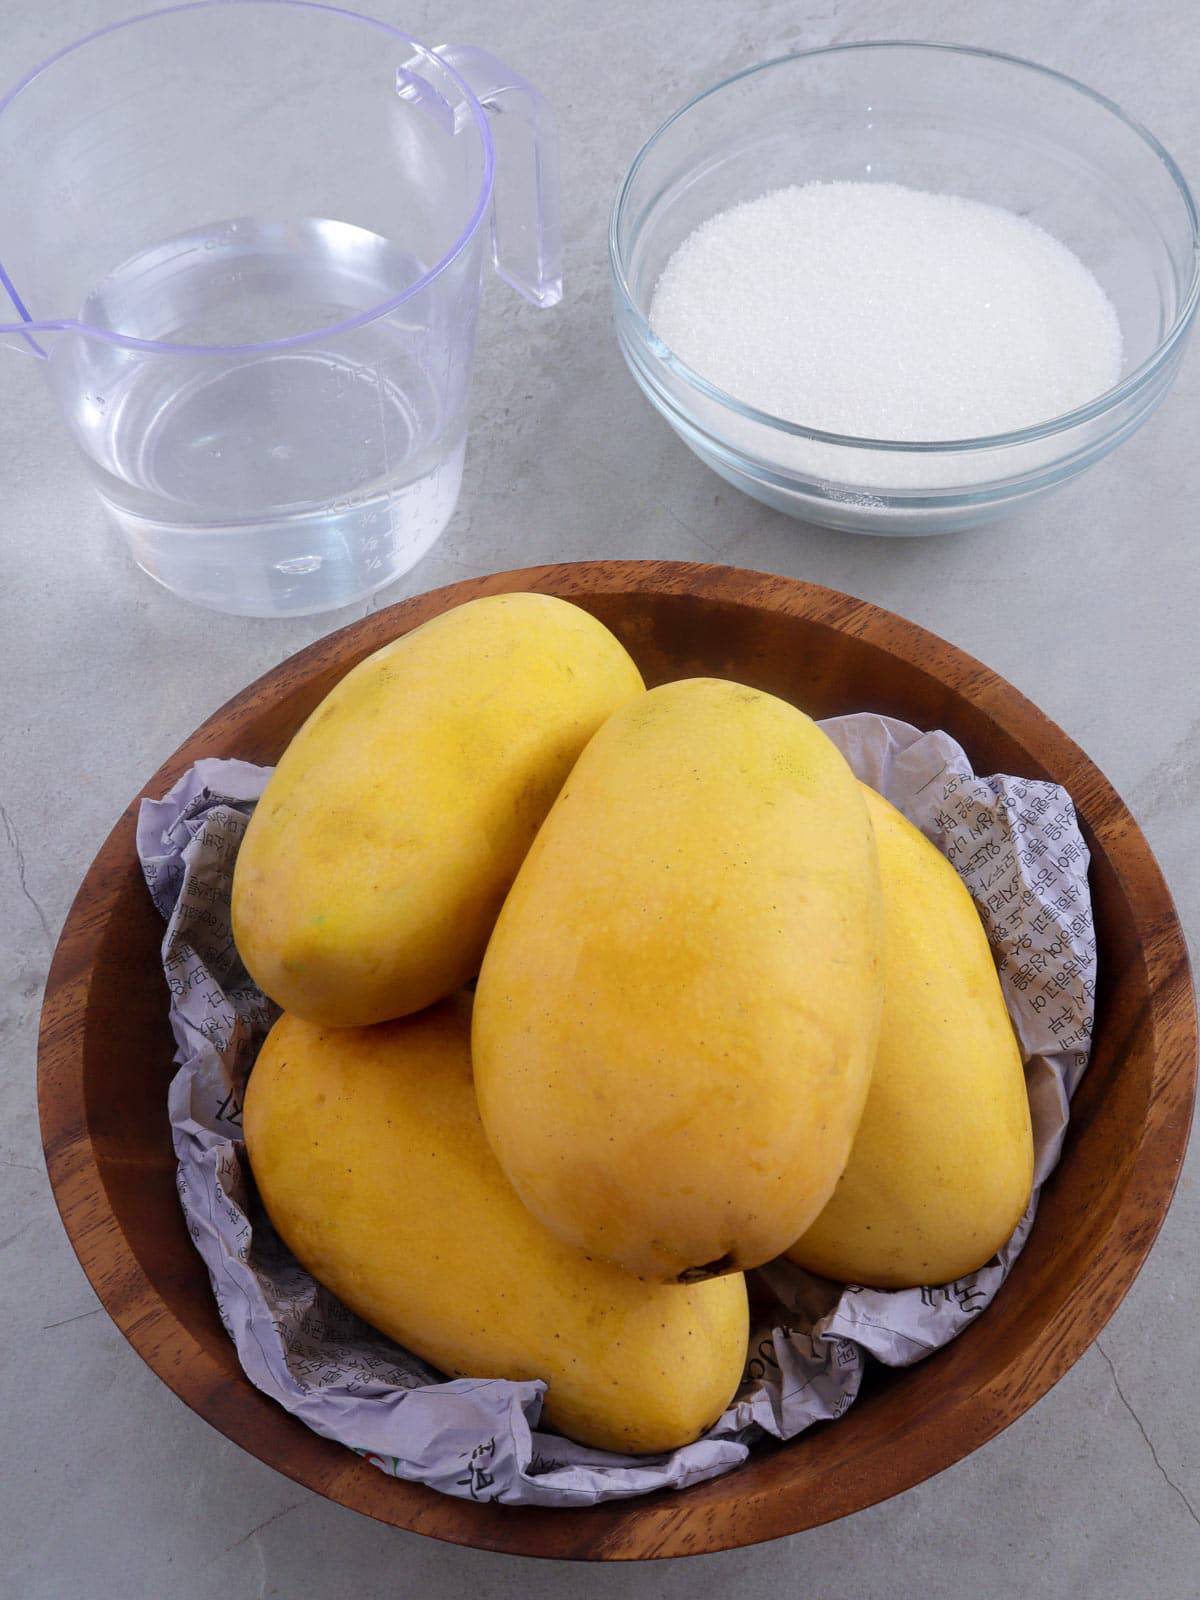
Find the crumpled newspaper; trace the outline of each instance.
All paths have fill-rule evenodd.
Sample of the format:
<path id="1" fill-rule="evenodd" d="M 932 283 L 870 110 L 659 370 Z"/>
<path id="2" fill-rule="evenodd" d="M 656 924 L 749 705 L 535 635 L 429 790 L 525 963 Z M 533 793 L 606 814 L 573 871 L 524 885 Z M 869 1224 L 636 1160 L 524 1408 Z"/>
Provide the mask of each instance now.
<path id="1" fill-rule="evenodd" d="M 583 1505 L 694 1483 L 734 1469 L 763 1435 L 790 1439 L 817 1421 L 839 1418 L 855 1401 L 868 1354 L 889 1365 L 910 1365 L 951 1340 L 990 1303 L 1023 1245 L 1037 1209 L 1037 1190 L 1011 1241 L 982 1269 L 948 1285 L 893 1292 L 832 1284 L 781 1260 L 759 1270 L 780 1305 L 771 1325 L 754 1330 L 742 1386 L 729 1409 L 702 1439 L 667 1455 L 639 1459 L 590 1449 L 538 1429 L 544 1383 L 468 1379 L 449 1380 L 360 1321 L 301 1269 L 272 1230 L 248 1180 L 240 1127 L 240 1093 L 275 1010 L 250 981 L 233 945 L 229 915 L 231 874 L 246 822 L 270 772 L 239 761 L 208 759 L 193 766 L 162 800 L 142 802 L 137 847 L 151 895 L 168 924 L 162 948 L 179 1066 L 168 1093 L 179 1193 L 192 1238 L 208 1268 L 221 1316 L 250 1380 L 315 1430 L 365 1455 L 380 1469 L 460 1497 L 516 1504 Z M 858 775 L 893 801 L 945 853 L 971 890 L 987 928 L 1026 1065 L 1036 1144 L 1036 1185 L 1057 1163 L 1072 1094 L 1087 1064 L 1092 1031 L 1096 954 L 1087 877 L 1089 858 L 1069 796 L 1054 784 L 1005 776 L 976 778 L 962 749 L 949 737 L 867 713 L 822 723 Z"/>

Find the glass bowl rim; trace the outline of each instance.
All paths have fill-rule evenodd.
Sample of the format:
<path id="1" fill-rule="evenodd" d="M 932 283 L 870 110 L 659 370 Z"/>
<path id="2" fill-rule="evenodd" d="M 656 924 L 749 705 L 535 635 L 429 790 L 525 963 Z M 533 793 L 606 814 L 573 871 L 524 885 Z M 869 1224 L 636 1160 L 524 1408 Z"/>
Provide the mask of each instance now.
<path id="1" fill-rule="evenodd" d="M 641 145 L 624 176 L 611 212 L 608 236 L 609 267 L 625 314 L 633 320 L 639 338 L 656 359 L 710 399 L 747 420 L 792 436 L 851 449 L 909 453 L 960 452 L 1018 445 L 1053 436 L 1103 415 L 1137 392 L 1154 376 L 1189 328 L 1200 300 L 1200 216 L 1191 190 L 1177 163 L 1154 134 L 1113 100 L 1067 74 L 1016 55 L 980 47 L 931 40 L 899 39 L 855 41 L 786 53 L 743 68 L 700 91 L 670 114 Z M 1192 245 L 1192 274 L 1172 324 L 1149 355 L 1117 383 L 1083 405 L 1038 423 L 1000 433 L 948 440 L 896 440 L 841 434 L 796 423 L 743 402 L 707 379 L 676 355 L 654 332 L 631 292 L 618 236 L 632 185 L 647 157 L 673 124 L 711 97 L 752 76 L 818 56 L 893 50 L 932 52 L 969 56 L 1036 73 L 1086 98 L 1122 122 L 1165 168 L 1184 206 L 1190 226 Z"/>

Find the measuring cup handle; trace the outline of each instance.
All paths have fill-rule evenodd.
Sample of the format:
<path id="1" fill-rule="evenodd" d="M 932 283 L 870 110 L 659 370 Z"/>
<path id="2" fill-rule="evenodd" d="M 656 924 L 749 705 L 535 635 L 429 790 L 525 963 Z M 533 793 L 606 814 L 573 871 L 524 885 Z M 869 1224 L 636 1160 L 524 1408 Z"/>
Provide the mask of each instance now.
<path id="1" fill-rule="evenodd" d="M 562 247 L 557 140 L 552 113 L 541 93 L 491 53 L 474 46 L 449 44 L 436 46 L 433 52 L 461 76 L 490 115 L 496 154 L 491 226 L 493 259 L 497 273 L 526 299 L 546 309 L 562 299 Z"/>

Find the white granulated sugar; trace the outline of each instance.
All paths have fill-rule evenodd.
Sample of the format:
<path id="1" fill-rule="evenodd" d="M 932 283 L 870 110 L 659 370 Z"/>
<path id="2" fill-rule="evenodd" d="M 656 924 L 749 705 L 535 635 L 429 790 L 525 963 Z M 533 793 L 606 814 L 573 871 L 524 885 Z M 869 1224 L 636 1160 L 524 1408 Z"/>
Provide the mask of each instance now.
<path id="1" fill-rule="evenodd" d="M 652 330 L 675 354 L 708 380 L 746 404 L 804 426 L 867 438 L 918 441 L 962 439 L 1012 430 L 1050 419 L 1098 396 L 1118 380 L 1122 356 L 1121 330 L 1114 307 L 1092 274 L 1071 250 L 1033 222 L 991 204 L 884 183 L 817 182 L 776 190 L 717 214 L 697 229 L 672 255 L 656 287 L 650 312 Z"/>

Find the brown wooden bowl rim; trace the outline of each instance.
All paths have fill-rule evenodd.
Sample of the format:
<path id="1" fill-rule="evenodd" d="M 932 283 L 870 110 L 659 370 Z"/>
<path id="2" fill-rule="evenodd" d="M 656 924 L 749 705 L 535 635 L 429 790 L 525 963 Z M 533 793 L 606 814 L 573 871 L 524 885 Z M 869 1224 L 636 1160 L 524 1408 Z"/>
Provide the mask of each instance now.
<path id="1" fill-rule="evenodd" d="M 822 586 L 742 569 L 686 562 L 598 560 L 516 569 L 441 587 L 350 623 L 289 657 L 230 699 L 185 740 L 130 802 L 94 859 L 68 913 L 48 974 L 39 1038 L 37 1095 L 48 1174 L 68 1237 L 99 1299 L 129 1343 L 180 1398 L 221 1433 L 303 1485 L 380 1520 L 464 1545 L 516 1554 L 595 1559 L 656 1558 L 713 1551 L 775 1538 L 853 1513 L 912 1487 L 982 1445 L 1035 1403 L 1085 1353 L 1140 1271 L 1170 1205 L 1187 1146 L 1196 1082 L 1197 1026 L 1184 936 L 1165 882 L 1144 837 L 1116 792 L 1081 749 L 1018 690 L 953 644 L 883 608 Z M 982 1391 L 965 1397 L 901 1449 L 874 1459 L 869 1477 L 841 1485 L 815 1515 L 803 1500 L 744 1480 L 748 1467 L 724 1480 L 737 1502 L 737 1525 L 711 1538 L 706 1504 L 693 1527 L 687 1490 L 588 1507 L 539 1511 L 458 1501 L 403 1480 L 390 1480 L 347 1450 L 344 1467 L 320 1475 L 278 1455 L 257 1436 L 248 1415 L 246 1379 L 229 1395 L 230 1378 L 159 1295 L 135 1257 L 111 1206 L 94 1148 L 87 1138 L 83 1054 L 90 974 L 116 895 L 117 872 L 131 864 L 137 809 L 143 797 L 159 798 L 201 755 L 229 754 L 212 743 L 228 739 L 285 677 L 310 676 L 337 663 L 364 633 L 377 645 L 439 612 L 480 594 L 529 589 L 572 595 L 652 593 L 682 587 L 689 595 L 796 616 L 872 642 L 943 684 L 942 668 L 955 667 L 956 693 L 981 708 L 1074 794 L 1083 788 L 1107 801 L 1107 822 L 1097 829 L 1123 888 L 1140 876 L 1143 891 L 1130 901 L 1149 976 L 1149 1020 L 1155 1042 L 1151 1105 L 1159 1101 L 1153 1141 L 1142 1127 L 1130 1178 L 1108 1232 L 1071 1292 L 1075 1318 L 1057 1333 L 1053 1355 L 1024 1376 L 1016 1407 L 989 1403 Z M 1165 1012 L 1183 1001 L 1183 1023 L 1175 1018 L 1172 1059 L 1163 1057 Z M 389 1487 L 385 1498 L 366 1490 L 382 1481 Z M 96 884 L 113 884 L 99 901 Z"/>

